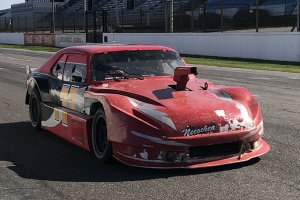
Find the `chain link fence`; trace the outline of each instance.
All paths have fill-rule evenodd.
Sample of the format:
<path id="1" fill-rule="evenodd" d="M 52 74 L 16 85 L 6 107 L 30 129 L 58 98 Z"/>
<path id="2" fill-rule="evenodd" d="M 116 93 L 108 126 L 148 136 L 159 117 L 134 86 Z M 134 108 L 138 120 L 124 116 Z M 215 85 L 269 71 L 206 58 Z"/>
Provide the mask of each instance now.
<path id="1" fill-rule="evenodd" d="M 137 6 L 128 10 L 125 3 L 127 1 L 121 1 L 122 5 L 113 5 L 110 9 L 106 9 L 107 15 L 104 30 L 103 27 L 103 18 L 102 11 L 96 12 L 91 11 L 85 12 L 67 12 L 61 9 L 60 12 L 55 13 L 55 19 L 53 22 L 52 13 L 38 13 L 8 17 L 0 17 L 0 32 L 53 32 L 53 26 L 56 32 L 71 33 L 112 32 L 140 32 L 144 33 L 149 32 L 209 32 L 242 31 L 294 31 L 297 24 L 297 13 L 298 11 L 297 0 L 242 0 L 238 1 L 228 0 L 212 0 L 208 1 L 202 0 L 151 0 L 143 1 Z"/>

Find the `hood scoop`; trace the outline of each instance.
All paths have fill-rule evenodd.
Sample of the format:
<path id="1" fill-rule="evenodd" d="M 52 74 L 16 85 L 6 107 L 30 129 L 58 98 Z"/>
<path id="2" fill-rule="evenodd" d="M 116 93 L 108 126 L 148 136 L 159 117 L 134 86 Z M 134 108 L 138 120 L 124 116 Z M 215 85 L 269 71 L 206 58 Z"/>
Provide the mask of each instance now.
<path id="1" fill-rule="evenodd" d="M 176 83 L 176 85 L 168 85 L 172 88 L 178 91 L 183 91 L 190 90 L 186 88 L 187 83 L 189 80 L 189 75 L 191 74 L 198 75 L 197 68 L 195 67 L 176 67 L 174 71 L 174 74 L 173 79 Z"/>

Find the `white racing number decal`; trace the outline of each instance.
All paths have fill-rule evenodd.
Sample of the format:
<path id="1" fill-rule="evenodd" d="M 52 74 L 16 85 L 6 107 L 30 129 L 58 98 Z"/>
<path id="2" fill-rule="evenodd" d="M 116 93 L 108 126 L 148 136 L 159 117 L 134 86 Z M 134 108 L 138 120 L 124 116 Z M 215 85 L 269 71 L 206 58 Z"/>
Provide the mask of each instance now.
<path id="1" fill-rule="evenodd" d="M 61 123 L 65 126 L 68 126 L 67 119 L 67 112 L 61 110 L 57 108 L 54 108 L 54 117 L 55 121 L 60 122 L 60 121 L 61 120 L 63 122 Z M 59 113 L 60 114 L 61 111 L 61 119 L 60 119 L 60 117 Z"/>
<path id="2" fill-rule="evenodd" d="M 56 108 L 54 108 L 54 115 L 55 121 L 59 122 L 60 121 L 59 118 L 59 110 Z"/>
<path id="3" fill-rule="evenodd" d="M 65 107 L 69 108 L 73 110 L 75 110 L 75 103 L 76 95 L 78 91 L 79 86 L 74 85 L 70 86 L 69 84 L 64 84 L 61 90 L 60 97 L 61 102 L 62 100 L 62 106 Z"/>
<path id="4" fill-rule="evenodd" d="M 75 110 L 75 103 L 76 97 L 79 87 L 80 86 L 65 84 L 62 87 L 60 95 L 60 99 L 62 102 L 62 106 L 70 109 Z M 59 122 L 60 120 L 60 112 L 61 114 L 61 119 L 62 123 L 64 126 L 68 126 L 67 119 L 67 112 L 64 111 L 56 108 L 54 108 L 54 115 L 55 121 Z"/>
<path id="5" fill-rule="evenodd" d="M 67 113 L 63 111 L 62 112 L 62 123 L 64 126 L 68 126 L 67 119 Z"/>

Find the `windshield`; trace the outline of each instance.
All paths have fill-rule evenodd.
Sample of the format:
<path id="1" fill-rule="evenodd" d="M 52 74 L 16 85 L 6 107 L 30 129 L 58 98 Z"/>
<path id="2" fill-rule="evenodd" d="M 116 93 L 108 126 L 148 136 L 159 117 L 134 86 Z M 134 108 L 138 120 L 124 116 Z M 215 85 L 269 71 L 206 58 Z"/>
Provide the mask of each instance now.
<path id="1" fill-rule="evenodd" d="M 178 53 L 173 51 L 155 50 L 132 50 L 130 51 L 123 51 L 103 53 L 94 54 L 91 59 L 91 75 L 92 81 L 96 81 L 107 80 L 115 78 L 130 78 L 139 76 L 143 77 L 148 76 L 159 76 L 174 75 L 174 69 L 179 66 L 185 66 L 184 62 L 183 62 Z"/>

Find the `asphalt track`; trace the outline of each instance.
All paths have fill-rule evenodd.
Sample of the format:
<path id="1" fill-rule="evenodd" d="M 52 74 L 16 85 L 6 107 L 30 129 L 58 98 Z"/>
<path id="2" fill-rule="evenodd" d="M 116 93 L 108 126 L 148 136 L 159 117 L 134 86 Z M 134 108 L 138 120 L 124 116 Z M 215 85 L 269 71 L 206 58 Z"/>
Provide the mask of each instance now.
<path id="1" fill-rule="evenodd" d="M 243 163 L 210 168 L 191 170 L 160 170 L 136 168 L 124 165 L 117 162 L 109 165 L 98 163 L 93 154 L 79 148 L 48 132 L 36 132 L 29 123 L 28 108 L 24 103 L 25 87 L 25 71 L 24 66 L 29 64 L 33 67 L 37 67 L 50 57 L 51 53 L 28 51 L 0 49 L 0 146 L 0 199 L 123 199 L 243 199 L 300 199 L 300 88 L 300 74 L 223 68 L 199 66 L 199 77 L 206 78 L 218 84 L 229 85 L 240 85 L 249 89 L 260 102 L 264 118 L 265 132 L 264 138 L 271 146 L 271 151 L 260 158 Z"/>

